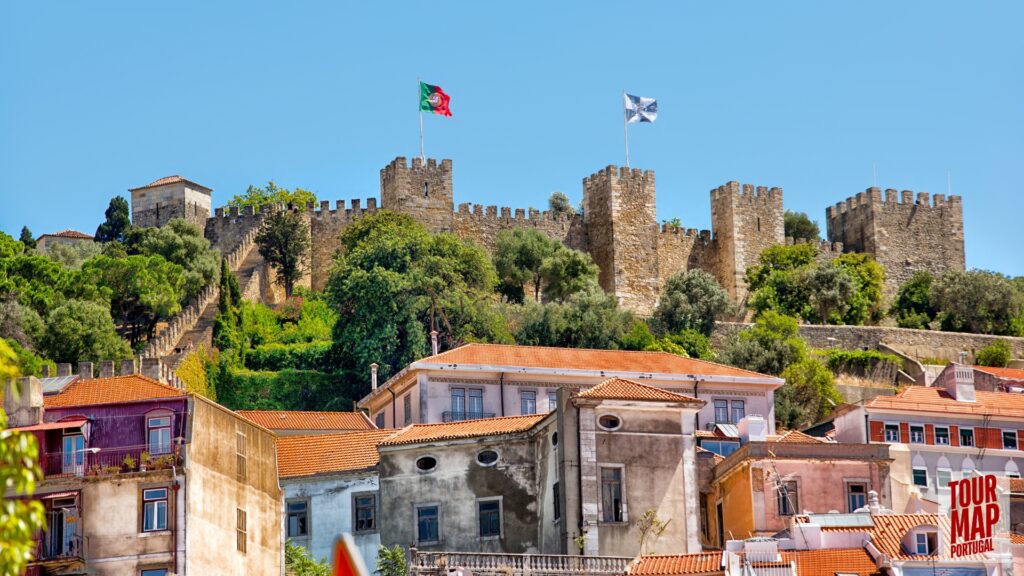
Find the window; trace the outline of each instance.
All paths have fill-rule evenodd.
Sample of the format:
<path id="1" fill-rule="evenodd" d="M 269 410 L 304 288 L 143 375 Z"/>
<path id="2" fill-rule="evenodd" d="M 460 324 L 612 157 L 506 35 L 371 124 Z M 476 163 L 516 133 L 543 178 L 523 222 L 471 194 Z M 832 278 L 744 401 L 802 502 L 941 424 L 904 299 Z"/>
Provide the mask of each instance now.
<path id="1" fill-rule="evenodd" d="M 483 389 L 451 388 L 451 403 L 452 421 L 480 418 L 483 416 Z"/>
<path id="2" fill-rule="evenodd" d="M 921 444 L 925 443 L 925 436 L 924 427 L 920 425 L 910 425 L 909 428 L 910 438 L 910 442 L 913 443 Z"/>
<path id="3" fill-rule="evenodd" d="M 959 436 L 960 446 L 971 447 L 975 446 L 974 435 L 974 430 L 971 428 L 959 428 Z"/>
<path id="4" fill-rule="evenodd" d="M 478 452 L 476 459 L 477 463 L 483 466 L 490 466 L 496 463 L 498 459 L 498 453 L 493 450 L 488 449 Z"/>
<path id="5" fill-rule="evenodd" d="M 451 410 L 453 414 L 464 414 L 466 411 L 466 405 L 465 388 L 451 388 Z"/>
<path id="6" fill-rule="evenodd" d="M 365 494 L 353 494 L 354 526 L 355 532 L 365 532 L 377 530 L 377 524 L 376 520 L 377 510 L 377 497 L 375 493 L 369 493 Z"/>
<path id="7" fill-rule="evenodd" d="M 625 522 L 624 517 L 622 501 L 622 468 L 601 467 L 601 473 L 602 521 L 607 522 Z"/>
<path id="8" fill-rule="evenodd" d="M 483 389 L 468 389 L 468 411 L 474 418 L 483 417 Z"/>
<path id="9" fill-rule="evenodd" d="M 615 430 L 621 427 L 621 420 L 617 416 L 609 414 L 599 416 L 598 421 L 599 428 L 609 431 Z"/>
<path id="10" fill-rule="evenodd" d="M 1004 449 L 1016 450 L 1018 446 L 1017 439 L 1017 432 L 1014 430 L 1004 430 L 1002 433 L 1002 445 Z"/>
<path id="11" fill-rule="evenodd" d="M 412 423 L 412 410 L 411 393 L 404 396 L 403 401 L 404 425 L 408 425 Z"/>
<path id="12" fill-rule="evenodd" d="M 730 402 L 731 412 L 731 423 L 735 424 L 740 422 L 745 416 L 745 401 L 741 400 L 734 400 Z"/>
<path id="13" fill-rule="evenodd" d="M 549 412 L 554 412 L 557 408 L 557 390 L 548 390 L 548 408 Z"/>
<path id="14" fill-rule="evenodd" d="M 169 416 L 147 418 L 148 442 L 148 449 L 151 455 L 162 454 L 166 454 L 171 452 L 171 417 Z"/>
<path id="15" fill-rule="evenodd" d="M 934 430 L 935 436 L 935 443 L 938 445 L 949 445 L 950 443 L 949 428 L 944 426 L 940 427 L 936 426 Z"/>
<path id="16" fill-rule="evenodd" d="M 168 489 L 165 488 L 143 490 L 143 532 L 161 531 L 167 529 L 168 503 Z"/>
<path id="17" fill-rule="evenodd" d="M 559 520 L 561 517 L 560 494 L 560 482 L 555 482 L 552 489 L 553 495 L 552 497 L 553 501 L 553 514 L 554 520 Z"/>
<path id="18" fill-rule="evenodd" d="M 84 473 L 85 452 L 84 445 L 84 436 L 80 434 L 63 436 L 62 472 L 70 474 L 80 474 Z"/>
<path id="19" fill-rule="evenodd" d="M 521 415 L 525 415 L 536 414 L 536 391 L 520 391 L 521 405 Z"/>
<path id="20" fill-rule="evenodd" d="M 287 536 L 290 538 L 302 538 L 309 536 L 308 525 L 308 501 L 295 501 L 287 503 Z"/>
<path id="21" fill-rule="evenodd" d="M 236 470 L 237 478 L 244 481 L 247 477 L 247 439 L 245 433 L 237 430 L 236 435 Z"/>
<path id="22" fill-rule="evenodd" d="M 236 509 L 236 547 L 238 551 L 245 553 L 246 551 L 246 545 L 247 529 L 246 525 L 247 521 L 246 515 L 246 511 L 242 509 Z"/>
<path id="23" fill-rule="evenodd" d="M 866 505 L 867 486 L 863 483 L 847 483 L 847 492 L 848 512 L 852 513 Z"/>
<path id="24" fill-rule="evenodd" d="M 423 456 L 416 460 L 415 464 L 417 469 L 421 472 L 428 472 L 432 471 L 436 468 L 437 464 L 436 458 L 429 456 Z"/>
<path id="25" fill-rule="evenodd" d="M 926 488 L 928 487 L 927 469 L 923 468 L 913 468 L 913 481 L 914 485 Z"/>
<path id="26" fill-rule="evenodd" d="M 952 479 L 952 473 L 950 469 L 945 469 L 939 468 L 936 472 L 936 488 L 939 490 L 947 490 Z"/>
<path id="27" fill-rule="evenodd" d="M 501 537 L 501 519 L 500 500 L 482 500 L 478 502 L 479 536 L 483 538 Z"/>
<path id="28" fill-rule="evenodd" d="M 885 424 L 884 430 L 885 438 L 885 442 L 890 443 L 896 443 L 900 442 L 900 433 L 898 424 Z"/>
<path id="29" fill-rule="evenodd" d="M 429 182 L 425 181 L 423 184 L 423 194 L 424 198 L 430 197 L 429 196 Z"/>
<path id="30" fill-rule="evenodd" d="M 933 532 L 917 532 L 915 536 L 916 553 L 919 555 L 933 555 L 937 550 L 937 533 Z"/>
<path id="31" fill-rule="evenodd" d="M 435 504 L 430 506 L 425 506 L 417 507 L 417 539 L 419 544 L 432 543 L 439 543 L 439 509 Z"/>
<path id="32" fill-rule="evenodd" d="M 553 447 L 557 447 L 558 445 L 558 435 L 557 431 L 552 434 L 551 439 L 551 443 Z"/>
<path id="33" fill-rule="evenodd" d="M 376 415 L 375 420 L 376 427 L 382 430 L 385 426 L 385 412 L 381 412 Z"/>
<path id="34" fill-rule="evenodd" d="M 777 496 L 777 503 L 780 516 L 793 516 L 799 508 L 798 495 L 798 485 L 796 481 L 783 481 L 778 483 Z"/>
<path id="35" fill-rule="evenodd" d="M 167 576 L 168 570 L 164 568 L 158 569 L 145 569 L 141 571 L 141 576 Z"/>
<path id="36" fill-rule="evenodd" d="M 727 457 L 740 448 L 740 443 L 736 441 L 727 441 L 703 439 L 699 442 L 701 447 L 707 450 L 715 453 L 723 457 Z"/>
<path id="37" fill-rule="evenodd" d="M 715 423 L 728 423 L 728 400 L 714 400 L 714 419 Z"/>

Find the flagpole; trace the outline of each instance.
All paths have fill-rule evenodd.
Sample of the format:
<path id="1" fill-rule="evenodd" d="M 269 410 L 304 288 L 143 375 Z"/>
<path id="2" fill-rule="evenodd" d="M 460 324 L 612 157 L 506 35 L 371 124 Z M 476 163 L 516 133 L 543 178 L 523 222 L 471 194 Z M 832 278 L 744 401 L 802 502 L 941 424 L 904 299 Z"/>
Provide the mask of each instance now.
<path id="1" fill-rule="evenodd" d="M 623 121 L 624 131 L 625 153 L 625 161 L 626 169 L 630 167 L 629 155 L 628 136 L 628 127 L 626 110 L 625 103 L 626 94 L 624 89 L 622 93 L 623 99 L 622 98 L 623 106 Z"/>
<path id="2" fill-rule="evenodd" d="M 418 90 L 417 105 L 419 112 L 419 130 L 421 154 L 421 162 L 425 163 L 424 141 L 422 115 L 422 107 L 420 101 L 422 97 L 422 90 L 420 78 L 417 78 L 417 88 Z"/>

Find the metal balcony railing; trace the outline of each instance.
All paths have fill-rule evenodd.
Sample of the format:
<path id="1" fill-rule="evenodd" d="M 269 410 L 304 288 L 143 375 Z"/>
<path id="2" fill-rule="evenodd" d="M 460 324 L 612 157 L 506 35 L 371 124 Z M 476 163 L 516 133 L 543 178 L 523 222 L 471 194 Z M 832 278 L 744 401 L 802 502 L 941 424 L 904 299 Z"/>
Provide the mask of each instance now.
<path id="1" fill-rule="evenodd" d="M 38 542 L 36 550 L 35 561 L 46 562 L 44 561 L 79 559 L 84 558 L 83 546 L 82 545 L 83 540 L 81 535 L 58 535 L 53 532 L 47 532 L 43 534 L 43 539 Z"/>
<path id="2" fill-rule="evenodd" d="M 495 417 L 495 413 L 464 411 L 459 412 L 449 411 L 445 411 L 442 415 L 443 422 L 454 422 L 471 420 Z"/>
<path id="3" fill-rule="evenodd" d="M 45 478 L 93 476 L 163 469 L 182 464 L 178 446 L 170 446 L 171 453 L 155 454 L 150 451 L 151 447 L 147 445 L 130 446 L 103 448 L 91 448 L 70 453 L 60 452 L 49 453 L 41 457 L 40 463 Z M 144 453 L 148 456 L 147 460 L 142 457 Z"/>
<path id="4" fill-rule="evenodd" d="M 511 574 L 515 576 L 612 575 L 622 575 L 632 558 L 622 557 L 552 555 L 532 554 L 502 554 L 447 552 L 416 552 L 413 556 L 410 567 L 410 574 L 418 576 L 430 576 L 446 574 L 448 568 L 460 567 L 469 569 L 473 574 L 490 575 Z"/>

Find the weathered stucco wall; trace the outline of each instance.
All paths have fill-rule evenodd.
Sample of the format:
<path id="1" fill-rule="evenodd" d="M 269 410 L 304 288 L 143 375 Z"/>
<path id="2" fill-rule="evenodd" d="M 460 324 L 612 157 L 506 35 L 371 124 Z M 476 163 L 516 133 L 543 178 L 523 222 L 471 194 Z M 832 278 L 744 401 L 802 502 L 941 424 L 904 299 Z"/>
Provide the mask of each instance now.
<path id="1" fill-rule="evenodd" d="M 285 502 L 306 500 L 307 504 L 309 534 L 307 538 L 293 538 L 294 542 L 307 548 L 317 560 L 330 560 L 334 543 L 344 533 L 351 533 L 355 543 L 368 565 L 373 566 L 380 544 L 379 523 L 378 529 L 362 532 L 354 532 L 354 520 L 353 497 L 357 494 L 374 493 L 378 499 L 378 524 L 380 520 L 380 511 L 377 473 L 373 471 L 361 473 L 324 475 L 305 478 L 282 478 Z M 282 509 L 282 517 L 286 527 L 287 519 L 287 506 Z M 284 530 L 281 538 L 287 537 Z"/>
<path id="2" fill-rule="evenodd" d="M 201 397 L 194 397 L 192 403 L 193 417 L 186 461 L 188 484 L 187 568 L 191 574 L 280 574 L 283 555 L 281 531 L 281 492 L 278 483 L 274 434 L 252 424 L 233 413 Z M 237 509 L 246 511 L 246 551 L 241 553 L 236 547 Z M 239 431 L 245 435 L 245 473 L 240 475 L 237 454 Z"/>

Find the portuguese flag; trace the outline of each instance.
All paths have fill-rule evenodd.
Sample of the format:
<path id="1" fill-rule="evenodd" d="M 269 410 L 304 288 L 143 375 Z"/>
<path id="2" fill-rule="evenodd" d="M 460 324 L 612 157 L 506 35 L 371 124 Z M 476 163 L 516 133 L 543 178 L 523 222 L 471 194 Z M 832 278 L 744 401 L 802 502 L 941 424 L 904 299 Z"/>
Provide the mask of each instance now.
<path id="1" fill-rule="evenodd" d="M 452 116 L 449 107 L 450 97 L 438 86 L 427 84 L 420 81 L 420 110 L 434 113 L 445 116 Z"/>

